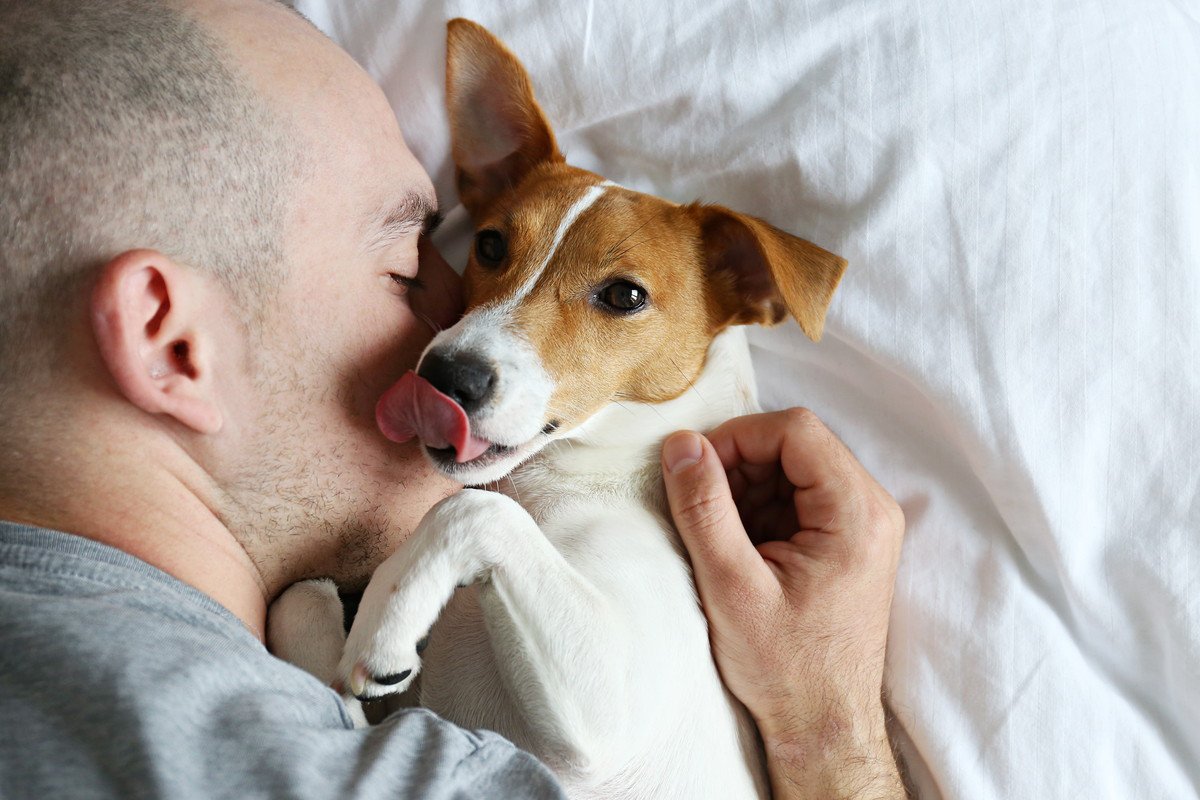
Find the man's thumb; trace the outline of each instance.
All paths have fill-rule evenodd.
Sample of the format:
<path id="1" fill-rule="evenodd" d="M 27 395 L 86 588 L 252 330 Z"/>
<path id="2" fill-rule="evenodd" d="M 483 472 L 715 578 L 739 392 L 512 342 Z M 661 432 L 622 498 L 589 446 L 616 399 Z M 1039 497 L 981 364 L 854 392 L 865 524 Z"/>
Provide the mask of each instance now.
<path id="1" fill-rule="evenodd" d="M 662 452 L 664 480 L 672 516 L 691 558 L 696 581 L 702 595 L 718 592 L 733 584 L 744 586 L 746 581 L 754 581 L 766 567 L 746 532 L 731 494 L 724 468 L 710 443 L 697 433 L 685 431 L 673 434 L 665 441 Z"/>

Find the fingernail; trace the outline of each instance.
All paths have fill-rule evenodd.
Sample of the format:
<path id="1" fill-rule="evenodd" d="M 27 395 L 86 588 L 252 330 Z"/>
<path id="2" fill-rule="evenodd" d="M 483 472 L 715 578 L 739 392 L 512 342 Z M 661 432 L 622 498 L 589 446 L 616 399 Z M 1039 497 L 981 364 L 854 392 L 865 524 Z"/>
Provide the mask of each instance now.
<path id="1" fill-rule="evenodd" d="M 698 462 L 702 455 L 702 447 L 699 435 L 691 432 L 681 432 L 673 435 L 666 440 L 663 450 L 663 460 L 669 472 L 673 474 Z"/>
<path id="2" fill-rule="evenodd" d="M 350 678 L 350 689 L 352 694 L 356 695 L 361 695 L 365 687 L 367 671 L 364 665 L 358 664 L 353 668 Z"/>

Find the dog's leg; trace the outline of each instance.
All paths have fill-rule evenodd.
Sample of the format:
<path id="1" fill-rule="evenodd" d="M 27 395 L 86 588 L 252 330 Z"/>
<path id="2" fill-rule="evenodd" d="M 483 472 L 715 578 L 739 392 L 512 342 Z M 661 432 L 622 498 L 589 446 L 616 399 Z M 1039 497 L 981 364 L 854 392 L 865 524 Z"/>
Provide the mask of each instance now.
<path id="1" fill-rule="evenodd" d="M 623 735 L 624 710 L 632 708 L 627 699 L 630 648 L 614 609 L 552 546 L 529 515 L 507 496 L 467 489 L 435 506 L 424 519 L 410 541 L 377 570 L 364 596 L 338 672 L 359 697 L 372 697 L 404 689 L 420 669 L 420 644 L 456 587 L 481 580 L 481 602 L 504 685 L 511 691 L 533 741 L 521 743 L 561 770 L 584 774 L 600 768 L 630 739 Z"/>
<path id="2" fill-rule="evenodd" d="M 335 682 L 338 663 L 343 651 L 346 635 L 344 628 L 343 605 L 333 580 L 317 579 L 298 582 L 286 589 L 271 605 L 268 611 L 266 638 L 267 647 L 276 656 L 306 671 L 328 686 Z M 344 698 L 351 717 L 357 726 L 366 726 L 366 720 L 360 704 L 352 698 Z"/>
<path id="3" fill-rule="evenodd" d="M 276 656 L 308 672 L 328 686 L 333 682 L 345 640 L 343 621 L 343 608 L 335 583 L 327 578 L 297 582 L 284 591 L 270 606 L 267 620 L 266 643 L 269 650 Z"/>

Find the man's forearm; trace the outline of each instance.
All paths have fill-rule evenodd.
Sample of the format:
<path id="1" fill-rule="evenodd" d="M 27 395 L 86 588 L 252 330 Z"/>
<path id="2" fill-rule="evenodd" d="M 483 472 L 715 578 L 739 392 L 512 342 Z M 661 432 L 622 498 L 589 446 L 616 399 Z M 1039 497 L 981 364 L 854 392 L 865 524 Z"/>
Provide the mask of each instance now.
<path id="1" fill-rule="evenodd" d="M 779 730 L 764 725 L 764 743 L 774 800 L 902 800 L 908 797 L 887 735 L 883 712 L 854 722 L 839 714 L 831 714 L 813 725 L 805 725 L 796 733 L 791 726 L 781 726 Z"/>

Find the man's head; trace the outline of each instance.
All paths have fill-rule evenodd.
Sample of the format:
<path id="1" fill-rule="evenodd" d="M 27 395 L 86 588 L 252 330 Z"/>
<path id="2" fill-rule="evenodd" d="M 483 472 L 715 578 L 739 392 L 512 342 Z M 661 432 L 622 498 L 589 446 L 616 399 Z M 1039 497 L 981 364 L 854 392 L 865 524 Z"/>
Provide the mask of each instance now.
<path id="1" fill-rule="evenodd" d="M 6 34 L 0 41 L 0 188 L 5 213 L 0 218 L 0 264 L 4 304 L 0 311 L 1 379 L 6 389 L 18 389 L 47 363 L 43 356 L 59 343 L 52 331 L 72 286 L 101 259 L 136 241 L 216 275 L 247 306 L 281 270 L 281 239 L 287 196 L 303 165 L 299 141 L 236 72 L 215 41 L 192 18 L 160 2 L 79 3 L 41 0 L 0 4 Z"/>
<path id="2" fill-rule="evenodd" d="M 170 476 L 229 527 L 259 567 L 269 591 L 294 578 L 329 573 L 345 580 L 361 578 L 449 485 L 432 473 L 413 449 L 390 446 L 375 430 L 372 411 L 380 391 L 414 361 L 432 333 L 423 318 L 445 321 L 454 314 L 453 278 L 433 251 L 417 243 L 437 209 L 430 182 L 406 148 L 384 96 L 350 59 L 290 10 L 268 0 L 107 0 L 103 2 L 0 0 L 0 212 L 0 439 L 0 508 L 46 524 L 71 524 L 70 514 L 39 507 L 38 489 L 75 481 L 74 493 L 109 498 Z M 420 267 L 428 299 L 409 294 Z"/>

